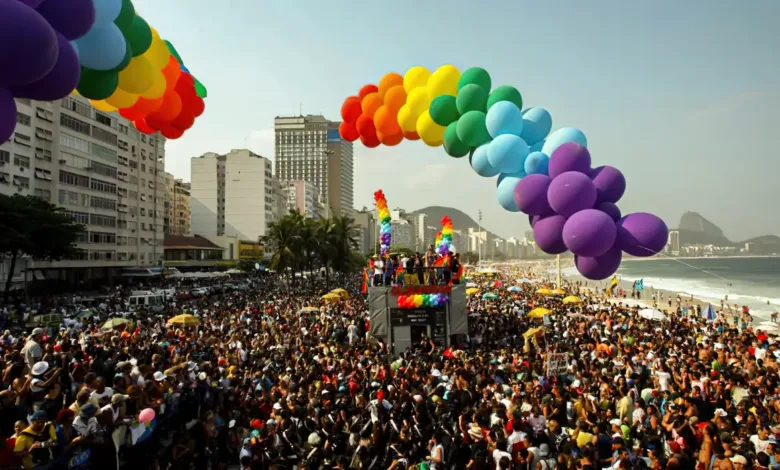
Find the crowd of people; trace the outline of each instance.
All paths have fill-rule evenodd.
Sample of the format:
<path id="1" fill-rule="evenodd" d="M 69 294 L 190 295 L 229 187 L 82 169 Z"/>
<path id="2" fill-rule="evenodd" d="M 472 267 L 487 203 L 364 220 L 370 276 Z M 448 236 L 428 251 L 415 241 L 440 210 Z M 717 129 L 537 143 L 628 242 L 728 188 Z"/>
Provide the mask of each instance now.
<path id="1" fill-rule="evenodd" d="M 396 285 L 420 285 L 459 284 L 463 273 L 463 266 L 461 262 L 459 253 L 448 252 L 444 254 L 437 253 L 433 244 L 423 253 L 391 253 L 384 256 L 376 255 L 370 259 L 364 274 L 367 286 Z"/>
<path id="2" fill-rule="evenodd" d="M 567 293 L 580 296 L 581 304 L 562 304 L 561 297 L 538 294 L 540 286 L 523 267 L 506 265 L 485 274 L 467 270 L 461 280 L 479 291 L 468 297 L 469 333 L 446 347 L 427 338 L 399 355 L 369 335 L 367 298 L 360 293 L 367 273 L 303 278 L 251 277 L 245 290 L 229 290 L 191 299 L 169 299 L 162 315 L 139 310 L 116 328 L 102 328 L 126 294 L 117 290 L 118 302 L 109 302 L 79 327 L 4 333 L 0 338 L 3 351 L 0 433 L 5 439 L 0 468 L 79 468 L 57 459 L 78 449 L 92 449 L 88 468 L 121 468 L 111 436 L 119 428 L 137 423 L 140 411 L 152 408 L 160 418 L 175 408 L 177 417 L 151 435 L 153 445 L 125 458 L 143 458 L 141 468 L 202 469 L 508 469 L 539 470 L 656 469 L 739 470 L 780 468 L 780 386 L 777 345 L 765 332 L 736 328 L 727 321 L 709 321 L 668 308 L 666 321 L 639 317 L 638 309 L 572 282 L 563 286 Z M 168 318 L 188 312 L 201 320 L 197 327 L 168 326 Z M 338 286 L 350 293 L 337 301 L 322 301 L 321 295 Z M 548 375 L 548 358 L 564 354 L 565 368 Z M 528 314 L 537 306 L 552 311 L 542 319 Z M 55 310 L 61 306 L 41 304 L 38 311 Z"/>

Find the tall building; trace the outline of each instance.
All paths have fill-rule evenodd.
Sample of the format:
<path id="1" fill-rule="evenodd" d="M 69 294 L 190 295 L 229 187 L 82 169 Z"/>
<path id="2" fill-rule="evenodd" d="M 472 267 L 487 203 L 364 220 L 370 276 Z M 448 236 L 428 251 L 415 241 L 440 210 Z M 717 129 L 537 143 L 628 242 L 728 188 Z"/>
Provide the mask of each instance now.
<path id="1" fill-rule="evenodd" d="M 292 181 L 283 182 L 281 192 L 286 202 L 285 207 L 286 210 L 297 210 L 303 214 L 308 218 L 317 218 L 324 215 L 320 204 L 320 194 L 318 188 L 308 181 L 302 180 L 296 180 Z"/>
<path id="2" fill-rule="evenodd" d="M 415 251 L 421 253 L 425 251 L 427 246 L 429 243 L 426 237 L 426 233 L 428 217 L 427 214 L 415 214 L 415 222 L 414 226 L 415 230 Z"/>
<path id="3" fill-rule="evenodd" d="M 671 230 L 673 231 L 669 231 L 668 239 L 668 243 L 669 247 L 671 253 L 675 255 L 679 255 L 680 251 L 680 232 L 676 230 Z"/>
<path id="4" fill-rule="evenodd" d="M 413 249 L 414 243 L 413 230 L 410 224 L 405 220 L 391 220 L 391 247 L 401 247 Z"/>
<path id="5" fill-rule="evenodd" d="M 340 122 L 329 121 L 319 114 L 305 116 L 281 117 L 275 118 L 275 159 L 276 163 L 275 174 L 278 179 L 287 181 L 302 180 L 310 182 L 319 189 L 323 199 L 327 201 L 326 216 L 335 215 L 353 216 L 353 144 L 342 139 L 338 130 Z"/>
<path id="6" fill-rule="evenodd" d="M 165 172 L 166 186 L 165 214 L 164 223 L 164 230 L 166 234 L 186 234 L 190 233 L 190 183 L 185 182 L 181 179 L 176 179 L 172 174 Z"/>
<path id="7" fill-rule="evenodd" d="M 211 152 L 191 159 L 191 229 L 192 233 L 209 237 L 220 236 L 237 237 L 244 240 L 255 240 L 266 233 L 267 226 L 278 217 L 279 187 L 272 174 L 272 166 L 270 160 L 245 149 L 231 151 L 224 156 Z"/>
<path id="8" fill-rule="evenodd" d="M 374 211 L 366 210 L 363 210 L 354 212 L 355 224 L 359 228 L 358 247 L 358 251 L 363 254 L 370 254 L 374 253 L 376 249 L 375 247 L 377 240 L 377 222 Z"/>
<path id="9" fill-rule="evenodd" d="M 162 263 L 164 238 L 163 227 L 166 192 L 164 171 L 165 153 L 165 139 L 158 135 L 144 135 L 135 130 L 130 122 L 115 113 L 104 113 L 93 108 L 87 99 L 74 95 L 51 103 L 17 98 L 17 126 L 11 139 L 0 144 L 0 193 L 7 194 L 35 195 L 64 208 L 73 219 L 85 225 L 87 231 L 77 244 L 82 251 L 78 258 L 53 262 L 34 262 L 28 267 L 42 271 L 49 269 L 85 268 L 64 274 L 76 282 L 114 274 L 104 268 L 139 266 L 158 266 Z"/>

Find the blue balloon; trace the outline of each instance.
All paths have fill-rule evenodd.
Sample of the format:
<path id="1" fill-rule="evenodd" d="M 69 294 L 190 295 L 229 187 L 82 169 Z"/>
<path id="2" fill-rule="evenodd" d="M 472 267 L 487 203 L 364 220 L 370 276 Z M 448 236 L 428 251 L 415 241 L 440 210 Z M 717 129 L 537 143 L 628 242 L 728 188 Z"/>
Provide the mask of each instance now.
<path id="1" fill-rule="evenodd" d="M 546 140 L 542 140 L 537 142 L 532 145 L 530 145 L 530 151 L 531 153 L 536 152 L 541 152 Z"/>
<path id="2" fill-rule="evenodd" d="M 183 72 L 190 73 L 187 67 L 182 64 L 180 67 L 180 68 Z"/>
<path id="3" fill-rule="evenodd" d="M 76 40 L 81 65 L 90 69 L 104 71 L 111 70 L 119 66 L 125 57 L 126 49 L 126 44 L 125 39 L 118 27 L 112 23 L 110 25 L 98 27 L 94 27 L 84 36 Z"/>
<path id="4" fill-rule="evenodd" d="M 469 160 L 472 167 L 477 174 L 484 177 L 493 177 L 499 174 L 499 170 L 495 168 L 488 162 L 487 151 L 490 144 L 484 144 L 471 151 L 469 158 Z"/>
<path id="5" fill-rule="evenodd" d="M 522 114 L 523 120 L 523 127 L 521 136 L 529 145 L 541 141 L 547 136 L 551 129 L 552 125 L 552 119 L 550 113 L 545 109 L 541 107 L 535 107 L 524 110 Z"/>
<path id="6" fill-rule="evenodd" d="M 548 175 L 548 171 L 549 157 L 543 153 L 538 151 L 536 151 L 529 154 L 524 163 L 524 170 L 526 174 L 539 174 Z"/>
<path id="7" fill-rule="evenodd" d="M 501 135 L 511 134 L 512 135 L 521 136 L 523 129 L 523 118 L 520 109 L 513 103 L 509 101 L 499 101 L 489 108 L 486 117 L 486 127 L 491 137 L 496 138 Z"/>
<path id="8" fill-rule="evenodd" d="M 584 133 L 580 130 L 575 128 L 568 127 L 566 128 L 560 128 L 548 136 L 545 143 L 542 148 L 542 152 L 549 156 L 551 156 L 556 149 L 565 143 L 572 142 L 576 142 L 585 147 L 587 147 L 587 139 Z"/>
<path id="9" fill-rule="evenodd" d="M 487 152 L 488 161 L 492 167 L 496 168 L 503 173 L 516 173 L 523 170 L 526 157 L 528 156 L 530 150 L 526 142 L 520 136 L 509 134 L 503 134 L 494 139 L 489 145 Z"/>
<path id="10" fill-rule="evenodd" d="M 114 22 L 121 12 L 122 4 L 122 0 L 93 0 L 95 11 L 94 27 L 104 27 Z"/>
<path id="11" fill-rule="evenodd" d="M 496 194 L 499 204 L 506 210 L 512 212 L 519 212 L 519 209 L 515 203 L 514 190 L 517 184 L 521 179 L 517 177 L 510 177 L 508 176 L 503 178 L 497 187 Z"/>
<path id="12" fill-rule="evenodd" d="M 520 172 L 512 173 L 503 173 L 499 174 L 497 180 L 496 184 L 497 186 L 501 184 L 501 183 L 504 179 L 509 177 L 514 178 L 521 179 L 526 176 L 526 172 L 522 170 Z"/>

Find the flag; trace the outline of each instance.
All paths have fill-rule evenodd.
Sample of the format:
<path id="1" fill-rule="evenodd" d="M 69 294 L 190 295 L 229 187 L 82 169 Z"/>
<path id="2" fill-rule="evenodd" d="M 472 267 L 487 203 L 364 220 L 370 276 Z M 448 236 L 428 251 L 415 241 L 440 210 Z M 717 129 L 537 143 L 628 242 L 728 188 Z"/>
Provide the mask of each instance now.
<path id="1" fill-rule="evenodd" d="M 618 280 L 616 276 L 613 276 L 610 282 L 610 288 L 617 286 L 618 282 Z"/>
<path id="2" fill-rule="evenodd" d="M 643 283 L 643 279 L 641 279 L 635 282 L 635 287 L 637 291 L 643 291 L 644 289 Z"/>

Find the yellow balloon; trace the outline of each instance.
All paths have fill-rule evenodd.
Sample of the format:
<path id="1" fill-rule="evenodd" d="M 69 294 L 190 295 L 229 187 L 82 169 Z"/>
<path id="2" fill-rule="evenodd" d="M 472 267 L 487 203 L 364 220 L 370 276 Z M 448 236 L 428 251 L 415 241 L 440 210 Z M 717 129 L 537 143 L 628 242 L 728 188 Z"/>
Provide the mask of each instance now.
<path id="1" fill-rule="evenodd" d="M 116 107 L 112 106 L 105 101 L 103 100 L 89 100 L 92 105 L 92 106 L 101 111 L 106 112 L 111 112 L 118 111 Z"/>
<path id="2" fill-rule="evenodd" d="M 162 40 L 157 32 L 154 28 L 151 28 L 152 36 L 152 41 L 148 50 L 143 54 L 151 63 L 155 70 L 161 70 L 168 64 L 169 60 L 170 52 L 165 44 Z"/>
<path id="3" fill-rule="evenodd" d="M 431 74 L 425 67 L 420 66 L 416 66 L 409 69 L 404 76 L 403 85 L 406 92 L 409 93 L 416 88 L 425 86 Z"/>
<path id="4" fill-rule="evenodd" d="M 165 78 L 161 71 L 155 73 L 154 83 L 151 88 L 145 92 L 141 94 L 142 97 L 150 100 L 159 98 L 163 96 L 166 90 L 166 85 L 167 83 Z"/>
<path id="5" fill-rule="evenodd" d="M 452 65 L 443 65 L 432 74 L 429 79 L 426 86 L 428 91 L 428 96 L 431 101 L 437 97 L 445 94 L 454 96 L 457 95 L 458 89 L 458 84 L 460 77 L 460 73 L 457 68 Z"/>
<path id="6" fill-rule="evenodd" d="M 424 86 L 411 91 L 407 97 L 406 106 L 409 106 L 412 115 L 417 119 L 423 112 L 428 110 L 431 101 L 429 98 L 427 90 Z"/>
<path id="7" fill-rule="evenodd" d="M 105 99 L 106 103 L 119 109 L 132 107 L 138 100 L 139 96 L 135 94 L 128 93 L 119 88 L 117 88 L 113 94 L 109 97 Z"/>
<path id="8" fill-rule="evenodd" d="M 150 61 L 145 56 L 141 55 L 132 59 L 127 67 L 119 73 L 119 88 L 129 93 L 140 94 L 144 93 L 153 86 L 155 78 L 155 70 Z"/>
<path id="9" fill-rule="evenodd" d="M 413 114 L 411 108 L 406 104 L 401 107 L 397 115 L 397 121 L 402 130 L 406 132 L 415 132 L 416 130 L 417 118 L 419 117 Z"/>
<path id="10" fill-rule="evenodd" d="M 428 145 L 434 147 L 442 145 L 444 133 L 446 128 L 443 126 L 436 124 L 431 117 L 429 111 L 425 110 L 420 116 L 417 121 L 416 130 L 421 139 Z"/>

